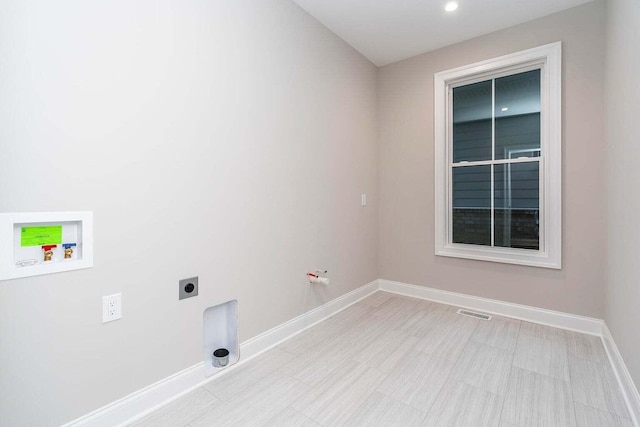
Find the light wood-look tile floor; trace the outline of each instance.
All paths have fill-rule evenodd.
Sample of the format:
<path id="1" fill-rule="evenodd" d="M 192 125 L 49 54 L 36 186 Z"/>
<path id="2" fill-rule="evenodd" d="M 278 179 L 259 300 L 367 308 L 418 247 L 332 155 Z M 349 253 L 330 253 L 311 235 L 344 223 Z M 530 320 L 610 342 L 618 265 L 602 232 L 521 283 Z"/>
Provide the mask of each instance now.
<path id="1" fill-rule="evenodd" d="M 378 292 L 240 366 L 214 378 L 211 382 L 138 421 L 134 426 L 403 426 L 578 426 L 593 427 L 618 426 L 631 427 L 632 423 L 600 339 L 595 337 L 501 317 L 486 321 L 458 315 L 454 307 L 382 292 Z"/>

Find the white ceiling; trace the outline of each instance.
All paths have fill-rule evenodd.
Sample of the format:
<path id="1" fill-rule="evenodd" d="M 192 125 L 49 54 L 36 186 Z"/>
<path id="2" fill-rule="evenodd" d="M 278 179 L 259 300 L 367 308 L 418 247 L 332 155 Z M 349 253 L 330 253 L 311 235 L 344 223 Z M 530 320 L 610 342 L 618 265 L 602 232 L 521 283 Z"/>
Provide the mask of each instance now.
<path id="1" fill-rule="evenodd" d="M 378 66 L 384 65 L 481 35 L 505 28 L 582 4 L 593 0 L 458 0 L 459 8 L 453 12 L 444 12 L 444 6 L 447 0 L 292 0 Z"/>

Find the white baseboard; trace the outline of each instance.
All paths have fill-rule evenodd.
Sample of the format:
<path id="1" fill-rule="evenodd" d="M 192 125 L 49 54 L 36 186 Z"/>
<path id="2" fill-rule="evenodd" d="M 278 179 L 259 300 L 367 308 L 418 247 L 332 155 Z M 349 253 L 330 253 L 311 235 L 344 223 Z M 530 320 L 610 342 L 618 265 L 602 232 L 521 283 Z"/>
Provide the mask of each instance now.
<path id="1" fill-rule="evenodd" d="M 630 375 L 607 326 L 603 320 L 548 310 L 539 308 L 483 298 L 426 287 L 381 279 L 379 279 L 379 289 L 384 291 L 446 304 L 536 323 L 598 336 L 602 339 L 606 351 L 611 365 L 615 373 L 633 422 L 634 426 L 640 426 L 640 395 Z"/>
<path id="2" fill-rule="evenodd" d="M 203 362 L 186 369 L 64 425 L 63 427 L 101 427 L 122 426 L 134 421 L 203 385 L 220 375 L 224 375 L 242 365 L 252 358 L 331 316 L 379 290 L 513 318 L 593 335 L 601 337 L 624 396 L 634 425 L 639 426 L 640 416 L 640 396 L 609 331 L 603 320 L 484 298 L 392 281 L 381 279 L 374 281 L 263 333 L 240 344 L 241 359 L 238 363 L 223 370 L 211 377 L 205 377 Z"/>
<path id="3" fill-rule="evenodd" d="M 611 334 L 605 323 L 603 330 L 602 341 L 620 386 L 629 411 L 630 415 L 635 426 L 640 426 L 640 395 L 626 366 Z"/>
<path id="4" fill-rule="evenodd" d="M 593 335 L 602 336 L 603 320 L 544 309 L 473 296 L 426 287 L 381 279 L 379 279 L 380 290 L 427 300 L 507 317 Z"/>
<path id="5" fill-rule="evenodd" d="M 75 427 L 84 426 L 98 427 L 121 426 L 132 420 L 137 419 L 140 414 L 150 412 L 162 406 L 166 402 L 174 400 L 198 387 L 206 382 L 203 363 L 201 362 L 133 393 L 98 409 L 77 419 L 63 425 L 62 427 Z"/>
<path id="6" fill-rule="evenodd" d="M 205 384 L 220 375 L 224 375 L 245 363 L 250 359 L 331 316 L 375 292 L 379 289 L 378 279 L 367 284 L 248 340 L 240 344 L 240 352 L 241 358 L 239 362 L 210 377 L 206 377 L 203 362 L 197 364 L 94 411 L 64 425 L 63 427 L 105 427 L 122 426 L 141 418 L 157 409 Z"/>
<path id="7" fill-rule="evenodd" d="M 243 358 L 252 357 L 260 353 L 277 345 L 287 339 L 339 312 L 351 305 L 379 290 L 378 279 L 327 303 L 282 324 L 246 341 L 241 344 L 241 355 Z"/>

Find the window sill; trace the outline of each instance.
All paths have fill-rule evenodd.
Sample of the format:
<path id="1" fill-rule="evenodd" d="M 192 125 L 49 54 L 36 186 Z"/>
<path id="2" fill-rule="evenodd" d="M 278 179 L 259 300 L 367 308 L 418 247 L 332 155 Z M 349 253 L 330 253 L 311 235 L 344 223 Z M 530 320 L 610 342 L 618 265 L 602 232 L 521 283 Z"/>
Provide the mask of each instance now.
<path id="1" fill-rule="evenodd" d="M 451 244 L 435 250 L 436 256 L 443 256 L 468 259 L 520 265 L 527 266 L 555 269 L 562 269 L 561 262 L 559 257 L 554 257 L 547 253 L 532 250 L 511 248 L 498 248 L 482 247 L 474 245 L 456 244 Z"/>

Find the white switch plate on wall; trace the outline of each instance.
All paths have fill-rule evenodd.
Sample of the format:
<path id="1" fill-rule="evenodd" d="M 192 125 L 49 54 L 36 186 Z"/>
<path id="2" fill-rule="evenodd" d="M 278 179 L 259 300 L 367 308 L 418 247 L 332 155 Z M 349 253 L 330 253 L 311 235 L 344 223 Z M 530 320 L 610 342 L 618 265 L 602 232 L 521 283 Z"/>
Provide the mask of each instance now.
<path id="1" fill-rule="evenodd" d="M 102 297 L 103 305 L 103 323 L 104 323 L 119 319 L 122 317 L 121 298 L 121 293 L 111 295 Z"/>

